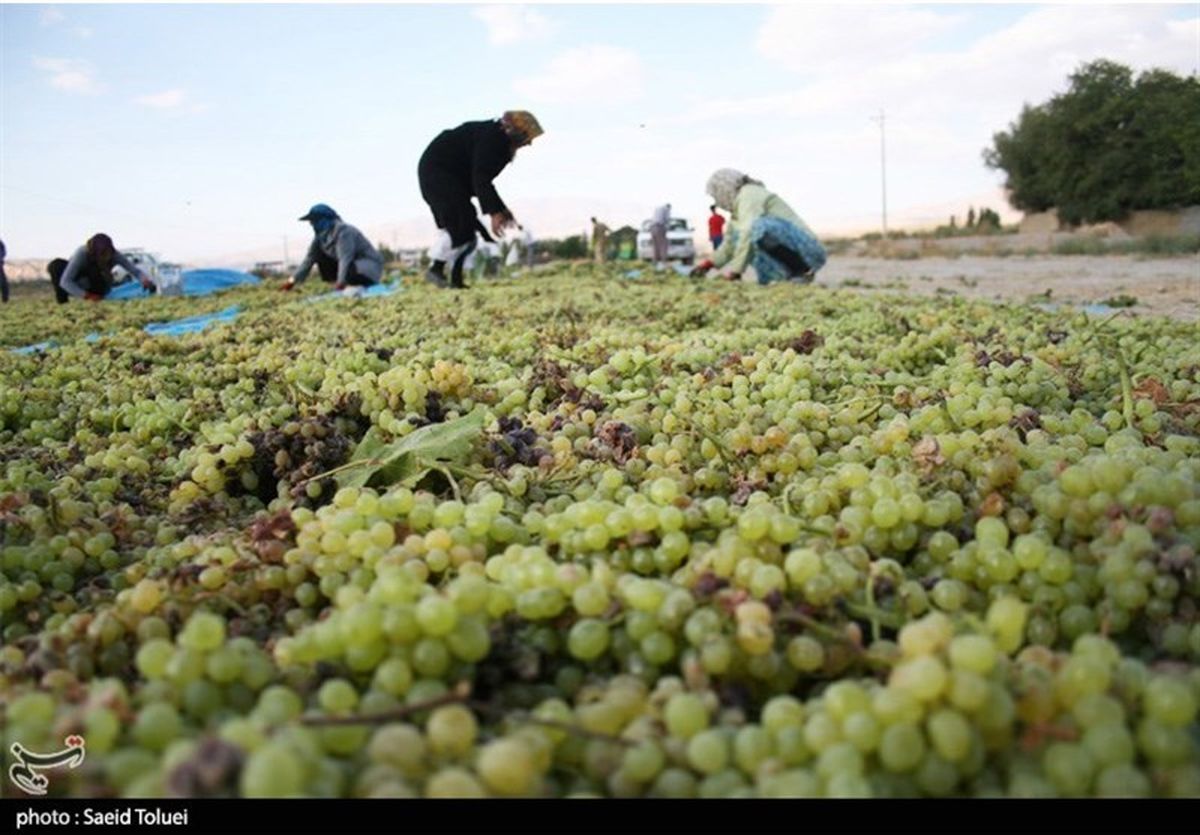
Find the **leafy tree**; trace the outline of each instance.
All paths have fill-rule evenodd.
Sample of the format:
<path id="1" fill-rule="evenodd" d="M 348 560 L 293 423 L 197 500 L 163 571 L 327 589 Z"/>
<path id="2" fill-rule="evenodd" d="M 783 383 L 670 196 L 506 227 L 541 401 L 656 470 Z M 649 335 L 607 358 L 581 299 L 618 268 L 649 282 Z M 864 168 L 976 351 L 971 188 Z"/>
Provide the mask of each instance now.
<path id="1" fill-rule="evenodd" d="M 563 239 L 545 239 L 538 242 L 538 247 L 543 251 L 547 252 L 551 257 L 559 259 L 573 259 L 586 258 L 589 254 L 585 238 L 581 235 L 574 235 Z"/>
<path id="2" fill-rule="evenodd" d="M 980 231 L 988 232 L 999 231 L 1001 228 L 1001 219 L 998 213 L 987 207 L 980 209 L 975 228 Z"/>
<path id="3" fill-rule="evenodd" d="M 1026 105 L 1010 129 L 994 134 L 992 147 L 984 150 L 984 162 L 991 168 L 1004 171 L 1012 205 L 1029 213 L 1057 207 L 1062 220 L 1073 223 L 1119 220 L 1138 209 L 1170 209 L 1200 203 L 1200 78 L 1183 78 L 1164 70 L 1151 70 L 1135 78 L 1129 68 L 1105 59 L 1084 65 L 1070 76 L 1070 89 L 1037 106 Z"/>

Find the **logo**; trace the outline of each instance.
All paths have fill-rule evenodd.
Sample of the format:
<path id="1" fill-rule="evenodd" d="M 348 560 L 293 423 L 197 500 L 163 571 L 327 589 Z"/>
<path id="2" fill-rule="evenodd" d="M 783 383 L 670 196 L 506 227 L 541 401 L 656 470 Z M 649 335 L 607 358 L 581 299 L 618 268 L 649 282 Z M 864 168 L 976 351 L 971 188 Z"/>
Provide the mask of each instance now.
<path id="1" fill-rule="evenodd" d="M 73 769 L 82 764 L 85 758 L 84 737 L 77 735 L 70 735 L 64 740 L 66 748 L 50 754 L 40 754 L 29 751 L 18 743 L 13 743 L 10 749 L 17 761 L 9 768 L 9 776 L 13 783 L 26 793 L 39 796 L 45 795 L 50 780 L 39 771 L 66 766 Z"/>

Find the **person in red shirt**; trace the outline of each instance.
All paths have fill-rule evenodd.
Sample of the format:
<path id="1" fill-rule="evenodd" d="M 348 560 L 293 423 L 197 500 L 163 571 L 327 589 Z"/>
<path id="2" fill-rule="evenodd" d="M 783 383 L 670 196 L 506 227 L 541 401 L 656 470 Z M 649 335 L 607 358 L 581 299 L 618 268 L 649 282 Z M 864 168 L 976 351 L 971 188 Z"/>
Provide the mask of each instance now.
<path id="1" fill-rule="evenodd" d="M 717 205 L 710 206 L 711 214 L 708 220 L 709 232 L 709 236 L 714 252 L 720 247 L 723 240 L 723 231 L 726 220 L 717 210 Z"/>

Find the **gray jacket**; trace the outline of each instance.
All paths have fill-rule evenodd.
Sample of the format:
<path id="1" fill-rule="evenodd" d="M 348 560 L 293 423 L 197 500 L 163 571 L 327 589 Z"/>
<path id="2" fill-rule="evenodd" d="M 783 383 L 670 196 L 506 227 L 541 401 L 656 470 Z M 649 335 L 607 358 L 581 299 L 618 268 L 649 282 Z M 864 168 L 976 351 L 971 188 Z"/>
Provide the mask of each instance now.
<path id="1" fill-rule="evenodd" d="M 72 256 L 60 279 L 60 288 L 69 294 L 78 298 L 84 298 L 86 290 L 78 284 L 76 278 L 79 272 L 87 262 L 88 256 L 87 248 L 84 244 L 78 248 Z M 114 258 L 114 265 L 120 266 L 130 274 L 146 281 L 152 280 L 148 273 L 128 260 L 124 255 L 117 251 Z"/>
<path id="2" fill-rule="evenodd" d="M 344 284 L 351 273 L 351 268 L 356 273 L 377 283 L 381 280 L 383 267 L 382 258 L 376 249 L 357 228 L 339 220 L 324 234 L 315 236 L 306 256 L 293 277 L 296 283 L 305 282 L 320 253 L 338 262 L 337 283 Z"/>

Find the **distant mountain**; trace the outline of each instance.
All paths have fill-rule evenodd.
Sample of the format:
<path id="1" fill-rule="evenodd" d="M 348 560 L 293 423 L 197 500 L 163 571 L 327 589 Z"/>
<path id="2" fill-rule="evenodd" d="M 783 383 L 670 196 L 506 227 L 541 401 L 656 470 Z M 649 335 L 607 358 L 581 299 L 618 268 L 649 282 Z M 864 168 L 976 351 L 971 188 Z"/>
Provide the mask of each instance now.
<path id="1" fill-rule="evenodd" d="M 512 208 L 518 221 L 529 228 L 536 238 L 559 238 L 590 232 L 590 218 L 594 215 L 613 229 L 625 224 L 637 225 L 648 216 L 653 207 L 629 202 L 599 200 L 590 202 L 578 197 L 532 199 L 519 205 L 514 201 Z M 391 223 L 367 223 L 359 227 L 374 244 L 383 244 L 393 249 L 426 248 L 432 244 L 436 231 L 432 218 L 428 215 L 407 217 Z M 284 252 L 281 238 L 280 243 L 249 249 L 223 253 L 189 260 L 189 266 L 217 266 L 246 269 L 259 262 L 283 260 Z M 294 264 L 302 258 L 312 238 L 289 235 L 287 257 Z M 487 224 L 487 218 L 481 215 L 481 221 Z"/>
<path id="2" fill-rule="evenodd" d="M 631 201 L 593 200 L 576 196 L 511 201 L 518 221 L 528 226 L 536 238 L 561 238 L 590 231 L 590 218 L 594 215 L 613 229 L 626 225 L 638 227 L 650 214 L 654 206 Z M 933 228 L 947 223 L 952 213 L 962 225 L 969 207 L 979 210 L 986 206 L 998 212 L 1005 223 L 1016 223 L 1022 215 L 1009 207 L 1001 188 L 950 201 L 901 207 L 889 206 L 888 229 L 908 231 Z M 161 253 L 166 260 L 183 260 L 186 267 L 217 267 L 249 269 L 259 262 L 280 261 L 284 258 L 283 235 L 287 234 L 287 258 L 293 265 L 302 259 L 311 239 L 299 223 L 262 246 L 215 252 L 208 255 L 179 259 L 169 252 Z M 385 245 L 393 249 L 428 248 L 436 231 L 431 218 L 425 213 L 390 222 L 364 222 L 360 227 L 373 243 Z M 820 237 L 853 237 L 880 230 L 881 220 L 878 209 L 846 216 L 823 215 L 817 203 L 801 213 Z M 708 249 L 706 230 L 707 202 L 693 199 L 675 205 L 676 212 L 688 217 L 695 228 L 697 244 L 702 252 Z M 47 259 L 26 258 L 7 261 L 8 276 L 15 279 L 44 277 Z"/>

